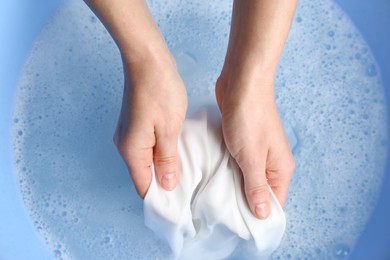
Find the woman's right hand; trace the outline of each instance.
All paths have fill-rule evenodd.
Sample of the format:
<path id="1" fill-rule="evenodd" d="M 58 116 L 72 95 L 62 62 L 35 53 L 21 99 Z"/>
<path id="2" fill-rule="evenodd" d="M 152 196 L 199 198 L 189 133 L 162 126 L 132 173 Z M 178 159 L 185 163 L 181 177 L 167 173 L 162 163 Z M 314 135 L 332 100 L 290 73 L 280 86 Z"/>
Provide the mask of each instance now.
<path id="1" fill-rule="evenodd" d="M 165 189 L 171 190 L 175 188 L 179 177 L 179 159 L 177 153 L 177 143 L 182 124 L 185 118 L 187 107 L 187 100 L 186 91 L 182 80 L 177 70 L 176 64 L 161 33 L 150 12 L 145 0 L 112 0 L 108 1 L 102 0 L 84 0 L 101 20 L 117 44 L 122 57 L 125 81 L 124 92 L 121 111 L 116 131 L 114 137 L 114 141 L 128 168 L 140 197 L 144 197 L 151 182 L 151 166 L 153 161 L 158 181 Z"/>

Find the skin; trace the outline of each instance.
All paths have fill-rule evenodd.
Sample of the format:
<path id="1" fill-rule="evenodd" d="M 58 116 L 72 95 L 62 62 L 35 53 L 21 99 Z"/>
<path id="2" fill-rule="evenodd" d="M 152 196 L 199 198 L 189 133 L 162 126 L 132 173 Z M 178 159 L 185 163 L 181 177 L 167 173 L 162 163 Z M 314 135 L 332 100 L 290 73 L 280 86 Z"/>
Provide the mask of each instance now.
<path id="1" fill-rule="evenodd" d="M 278 62 L 290 28 L 297 0 L 234 0 L 232 22 L 228 49 L 222 71 L 216 83 L 216 92 L 217 102 L 222 114 L 222 125 L 224 140 L 229 151 L 237 162 L 243 174 L 245 191 L 249 206 L 255 216 L 261 219 L 269 217 L 269 185 L 283 207 L 287 197 L 289 184 L 295 167 L 295 163 L 277 111 L 274 94 L 274 80 Z M 173 190 L 180 179 L 180 162 L 177 151 L 177 142 L 187 109 L 187 96 L 183 82 L 179 75 L 175 61 L 144 0 L 85 0 L 106 27 L 117 44 L 122 57 L 125 82 L 122 106 L 114 139 L 116 145 L 127 166 L 139 195 L 144 198 L 151 182 L 152 172 L 150 166 L 154 163 L 157 180 L 164 189 Z"/>

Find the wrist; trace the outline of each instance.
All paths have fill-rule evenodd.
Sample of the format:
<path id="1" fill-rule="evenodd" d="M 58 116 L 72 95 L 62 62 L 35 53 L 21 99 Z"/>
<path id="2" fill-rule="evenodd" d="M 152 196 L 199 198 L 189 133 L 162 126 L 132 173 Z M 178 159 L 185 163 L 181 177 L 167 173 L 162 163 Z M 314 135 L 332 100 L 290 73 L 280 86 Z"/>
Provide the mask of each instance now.
<path id="1" fill-rule="evenodd" d="M 131 81 L 134 83 L 139 80 L 145 79 L 146 80 L 157 75 L 163 79 L 164 75 L 175 73 L 177 72 L 177 66 L 175 60 L 173 56 L 168 49 L 161 48 L 154 46 L 146 46 L 146 45 L 134 52 L 129 55 L 128 53 L 121 51 L 122 60 L 125 74 L 125 77 L 131 76 Z"/>
<path id="2" fill-rule="evenodd" d="M 134 67 L 147 66 L 151 66 L 166 67 L 164 66 L 172 67 L 170 66 L 177 67 L 174 59 L 168 48 L 165 44 L 145 44 L 140 46 L 135 50 L 129 50 L 125 47 L 120 48 L 121 55 L 123 64 L 125 67 L 130 69 Z"/>
<path id="3" fill-rule="evenodd" d="M 239 63 L 226 60 L 222 71 L 218 81 L 220 81 L 225 88 L 229 89 L 229 91 L 242 91 L 250 93 L 253 91 L 260 91 L 264 93 L 268 93 L 273 94 L 274 86 L 275 71 L 272 67 L 260 65 L 251 65 L 247 63 Z"/>

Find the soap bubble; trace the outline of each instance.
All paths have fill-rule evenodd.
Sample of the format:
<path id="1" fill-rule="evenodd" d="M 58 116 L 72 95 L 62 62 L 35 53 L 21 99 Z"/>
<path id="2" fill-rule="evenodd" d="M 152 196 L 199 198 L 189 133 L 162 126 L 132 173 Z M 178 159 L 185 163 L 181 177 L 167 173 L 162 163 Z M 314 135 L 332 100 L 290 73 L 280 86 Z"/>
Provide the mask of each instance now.
<path id="1" fill-rule="evenodd" d="M 340 243 L 342 244 L 337 244 L 334 248 L 334 256 L 338 259 L 343 259 L 347 258 L 350 252 L 350 249 L 348 245 L 346 244 Z"/>
<path id="2" fill-rule="evenodd" d="M 58 258 L 60 258 L 62 255 L 60 250 L 59 249 L 55 249 L 57 250 L 53 250 L 55 251 L 53 252 L 55 257 Z"/>
<path id="3" fill-rule="evenodd" d="M 376 68 L 374 64 L 371 64 L 366 67 L 366 72 L 367 76 L 372 77 L 376 76 L 377 75 Z"/>

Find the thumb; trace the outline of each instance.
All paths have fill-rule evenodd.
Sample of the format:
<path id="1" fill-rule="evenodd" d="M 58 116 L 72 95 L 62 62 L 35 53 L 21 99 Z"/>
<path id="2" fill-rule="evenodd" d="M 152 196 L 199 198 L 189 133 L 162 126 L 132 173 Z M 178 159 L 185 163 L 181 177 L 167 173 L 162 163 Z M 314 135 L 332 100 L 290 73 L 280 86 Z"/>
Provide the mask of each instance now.
<path id="1" fill-rule="evenodd" d="M 265 219 L 269 216 L 270 212 L 269 198 L 270 198 L 268 182 L 267 181 L 265 169 L 266 163 L 266 159 L 267 153 L 258 155 L 255 156 L 258 158 L 251 162 L 250 159 L 252 159 L 255 153 L 251 153 L 247 154 L 243 153 L 241 158 L 245 158 L 245 161 L 237 161 L 243 173 L 244 181 L 244 187 L 249 207 L 255 216 L 260 219 Z"/>
<path id="2" fill-rule="evenodd" d="M 157 179 L 160 184 L 164 189 L 169 190 L 173 190 L 176 186 L 179 179 L 180 162 L 177 151 L 177 144 L 178 136 L 174 135 L 170 136 L 159 137 L 157 134 L 156 138 L 156 142 L 154 154 L 154 165 Z"/>

